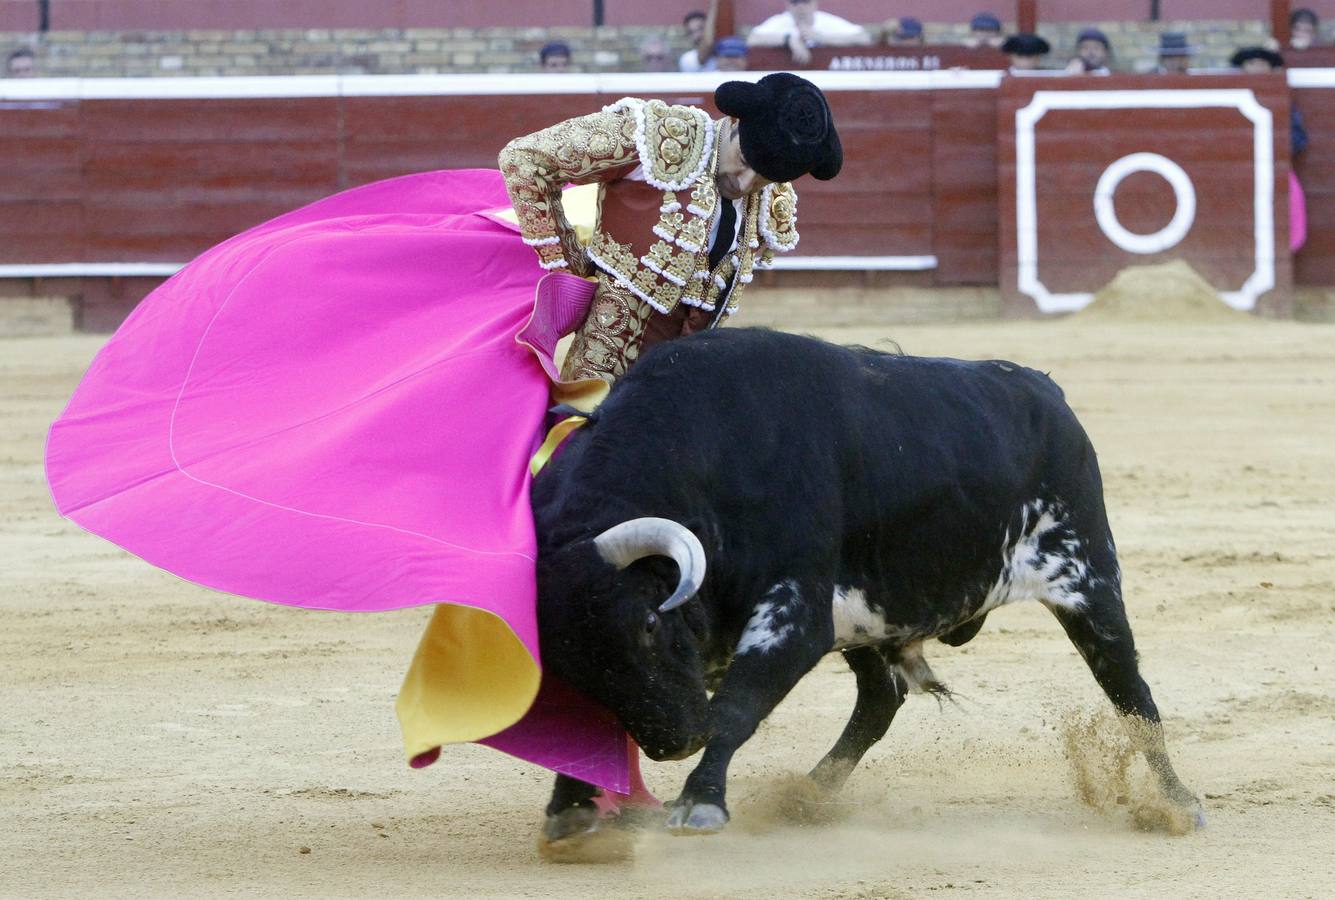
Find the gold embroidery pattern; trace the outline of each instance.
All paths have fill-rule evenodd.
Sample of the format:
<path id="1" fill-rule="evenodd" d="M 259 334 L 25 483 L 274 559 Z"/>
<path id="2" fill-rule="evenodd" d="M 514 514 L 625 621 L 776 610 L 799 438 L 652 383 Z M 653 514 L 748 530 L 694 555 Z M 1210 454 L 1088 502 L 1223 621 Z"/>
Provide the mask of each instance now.
<path id="1" fill-rule="evenodd" d="M 704 155 L 710 152 L 712 142 L 705 138 L 705 132 L 712 132 L 713 124 L 702 110 L 686 106 L 671 106 L 660 100 L 649 100 L 643 104 L 642 110 L 644 125 L 645 149 L 651 159 L 642 161 L 653 177 L 652 183 L 676 184 L 701 175 Z"/>
<path id="2" fill-rule="evenodd" d="M 721 204 L 716 187 L 718 125 L 697 109 L 627 98 L 599 113 L 570 120 L 510 143 L 499 158 L 526 242 L 534 245 L 545 268 L 568 266 L 578 275 L 598 274 L 601 291 L 632 296 L 655 310 L 669 314 L 680 302 L 712 312 L 729 277 L 734 281 L 728 301 L 728 313 L 735 311 L 740 295 L 756 269 L 766 267 L 776 251 L 792 250 L 797 244 L 795 190 L 787 183 L 769 185 L 745 201 L 737 248 L 708 272 L 708 238 Z M 586 252 L 579 246 L 558 202 L 562 185 L 608 180 L 605 174 L 639 161 L 651 182 L 684 183 L 677 193 L 666 189 L 652 233 L 658 237 L 645 255 L 637 259 L 629 244 L 622 244 L 598 228 Z"/>
<path id="3" fill-rule="evenodd" d="M 652 258 L 652 251 L 640 260 L 635 257 L 629 245 L 621 244 L 602 232 L 596 232 L 591 241 L 588 250 L 589 257 L 601 272 L 660 312 L 670 312 L 679 301 L 683 287 L 663 278 L 643 261 Z M 675 260 L 662 268 L 669 271 L 676 271 L 679 267 Z"/>
<path id="4" fill-rule="evenodd" d="M 760 223 L 760 232 L 767 246 L 776 251 L 785 252 L 794 249 L 797 245 L 799 237 L 796 227 L 796 208 L 797 196 L 790 182 L 767 185 L 761 192 L 763 208 Z"/>
<path id="5" fill-rule="evenodd" d="M 575 251 L 574 233 L 559 205 L 560 192 L 565 183 L 585 184 L 601 180 L 600 176 L 634 163 L 637 157 L 634 116 L 624 113 L 600 112 L 568 120 L 512 141 L 501 151 L 498 161 L 526 243 L 534 246 L 544 267 L 555 268 L 567 261 L 576 274 L 589 274 L 588 265 L 581 252 Z M 564 251 L 569 251 L 576 257 L 572 260 Z"/>
<path id="6" fill-rule="evenodd" d="M 605 274 L 600 274 L 590 311 L 582 326 L 578 329 L 563 364 L 561 375 L 563 382 L 586 378 L 600 378 L 610 384 L 623 374 L 637 359 L 645 328 L 653 309 Z"/>

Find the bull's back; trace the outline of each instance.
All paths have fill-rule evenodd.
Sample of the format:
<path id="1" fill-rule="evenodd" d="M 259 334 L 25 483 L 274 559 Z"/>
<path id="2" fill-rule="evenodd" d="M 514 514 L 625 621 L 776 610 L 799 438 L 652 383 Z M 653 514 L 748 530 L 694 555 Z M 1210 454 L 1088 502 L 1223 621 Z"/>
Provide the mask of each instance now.
<path id="1" fill-rule="evenodd" d="M 971 540 L 980 564 L 995 555 L 996 542 L 1023 505 L 1048 494 L 1070 493 L 1086 480 L 1087 440 L 1055 384 L 1042 374 L 1013 364 L 913 357 L 834 345 L 816 339 L 757 329 L 727 329 L 688 337 L 654 347 L 619 381 L 598 412 L 595 425 L 578 436 L 558 468 L 593 486 L 574 502 L 594 511 L 622 509 L 675 518 L 743 545 L 744 557 L 776 563 L 806 557 L 869 573 L 893 565 L 936 569 L 935 555 L 948 548 L 961 572 L 970 553 L 957 542 Z"/>
<path id="2" fill-rule="evenodd" d="M 807 468 L 881 466 L 922 487 L 990 479 L 1004 473 L 1019 479 L 1037 459 L 1083 447 L 1086 438 L 1057 385 L 1042 373 L 1005 361 L 971 361 L 907 356 L 833 344 L 812 338 L 765 330 L 733 328 L 704 333 L 654 347 L 617 385 L 603 408 L 602 419 L 633 419 L 651 441 L 679 448 L 711 448 L 733 459 L 745 451 L 752 464 L 772 464 L 783 458 Z"/>
<path id="3" fill-rule="evenodd" d="M 1008 362 L 915 357 L 835 345 L 812 338 L 758 329 L 724 329 L 655 346 L 619 383 L 604 407 L 604 418 L 633 418 L 646 439 L 641 446 L 664 448 L 664 459 L 679 466 L 681 477 L 725 482 L 710 486 L 718 490 L 755 481 L 756 472 L 764 473 L 765 497 L 749 496 L 746 501 L 802 502 L 814 511 L 825 505 L 822 495 L 837 492 L 840 511 L 847 516 L 907 515 L 926 505 L 1002 505 L 1042 489 L 1071 492 L 1086 478 L 1093 463 L 1086 436 L 1056 384 L 1042 373 Z"/>

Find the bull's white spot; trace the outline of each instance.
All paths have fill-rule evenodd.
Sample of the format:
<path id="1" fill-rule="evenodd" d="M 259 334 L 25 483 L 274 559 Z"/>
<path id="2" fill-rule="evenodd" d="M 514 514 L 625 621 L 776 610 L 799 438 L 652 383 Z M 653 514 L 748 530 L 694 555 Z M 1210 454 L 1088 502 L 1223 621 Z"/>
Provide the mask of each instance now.
<path id="1" fill-rule="evenodd" d="M 1003 539 L 1002 552 L 1002 570 L 996 582 L 989 590 L 979 612 L 984 613 L 1003 604 L 1026 600 L 1034 600 L 1071 609 L 1079 609 L 1087 600 L 1080 588 L 1088 579 L 1088 566 L 1080 554 L 1080 542 L 1072 537 L 1059 542 L 1060 550 L 1052 549 L 1052 541 L 1048 542 L 1049 549 L 1045 551 L 1041 543 L 1044 536 L 1058 529 L 1066 529 L 1066 522 L 1053 507 L 1040 499 L 1025 505 L 1019 537 L 1012 542 L 1009 530 Z"/>
<path id="2" fill-rule="evenodd" d="M 882 613 L 871 608 L 863 591 L 854 587 L 836 586 L 832 600 L 832 616 L 835 642 L 834 649 L 840 649 L 863 645 L 881 643 L 891 638 L 902 637 L 908 633 L 907 629 L 888 625 Z"/>
<path id="3" fill-rule="evenodd" d="M 737 655 L 753 652 L 767 652 L 781 645 L 795 627 L 790 623 L 780 623 L 779 619 L 786 618 L 784 611 L 788 603 L 797 603 L 800 599 L 796 583 L 785 581 L 775 585 L 765 596 L 775 598 L 758 604 L 743 633 L 736 648 Z"/>

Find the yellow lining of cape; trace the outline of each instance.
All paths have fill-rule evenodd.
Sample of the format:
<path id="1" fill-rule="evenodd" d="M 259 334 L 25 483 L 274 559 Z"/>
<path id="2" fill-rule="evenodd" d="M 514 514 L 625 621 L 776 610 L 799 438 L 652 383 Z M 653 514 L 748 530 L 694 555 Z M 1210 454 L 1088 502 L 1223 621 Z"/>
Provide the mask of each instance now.
<path id="1" fill-rule="evenodd" d="M 542 676 L 537 662 L 503 618 L 486 610 L 449 603 L 438 603 L 416 650 L 395 704 L 408 760 L 441 745 L 479 740 L 493 735 L 520 721 L 537 696 Z"/>
<path id="2" fill-rule="evenodd" d="M 480 740 L 514 725 L 526 713 L 536 697 L 541 681 L 540 668 L 525 646 L 505 621 L 490 611 L 447 603 L 438 604 L 423 634 L 400 689 L 396 707 L 408 760 L 443 744 Z M 584 416 L 571 416 L 554 425 L 530 463 L 530 473 L 535 477 L 566 437 L 588 421 Z"/>
<path id="3" fill-rule="evenodd" d="M 473 607 L 446 603 L 438 604 L 420 640 L 395 703 L 408 761 L 443 744 L 476 741 L 496 734 L 519 721 L 532 705 L 542 680 L 539 664 L 505 621 L 494 613 Z M 555 424 L 530 462 L 530 472 L 535 477 L 566 437 L 588 421 L 584 416 L 571 416 Z"/>

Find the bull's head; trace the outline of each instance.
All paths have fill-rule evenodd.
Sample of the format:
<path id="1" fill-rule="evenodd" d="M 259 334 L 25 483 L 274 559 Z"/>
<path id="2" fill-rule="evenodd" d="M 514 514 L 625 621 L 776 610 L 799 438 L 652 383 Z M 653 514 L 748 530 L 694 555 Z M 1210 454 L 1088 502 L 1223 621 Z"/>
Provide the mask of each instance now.
<path id="1" fill-rule="evenodd" d="M 704 578 L 706 563 L 703 547 L 690 529 L 666 519 L 642 518 L 620 523 L 597 536 L 542 554 L 538 566 L 539 622 L 544 666 L 611 710 L 652 759 L 676 759 L 694 753 L 708 736 L 708 703 L 699 644 L 682 611 L 672 612 L 693 598 Z"/>

